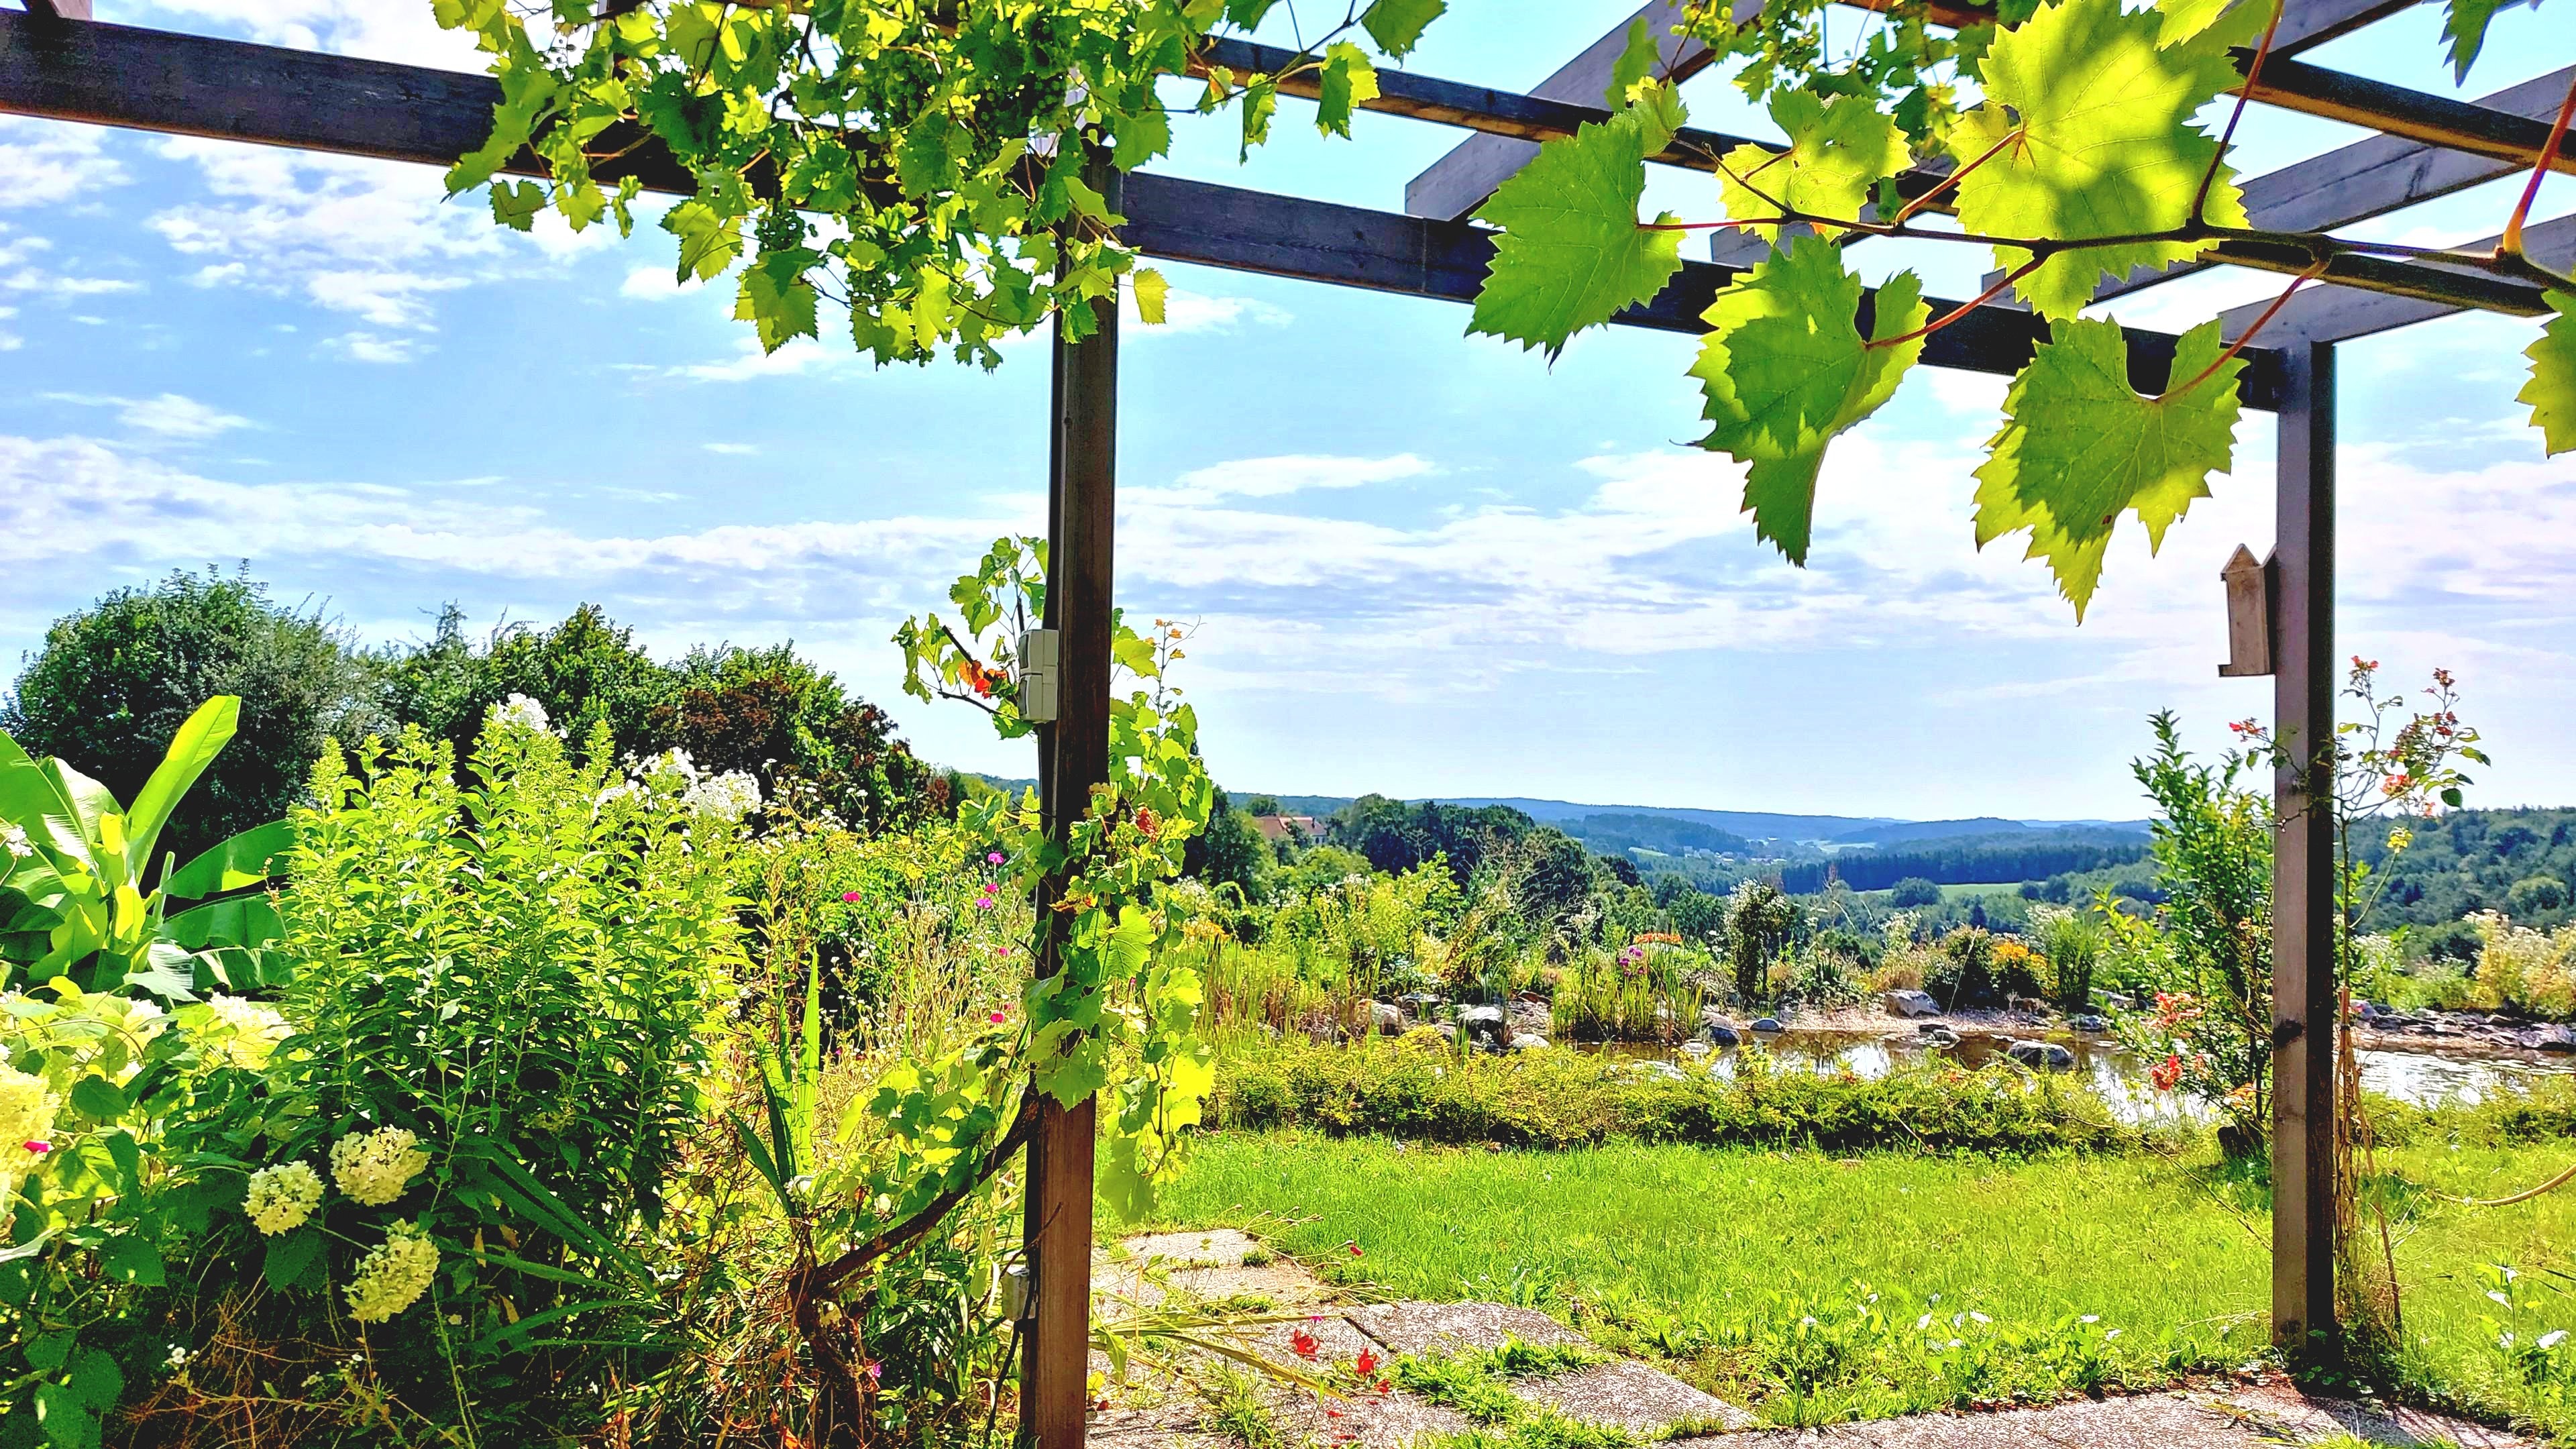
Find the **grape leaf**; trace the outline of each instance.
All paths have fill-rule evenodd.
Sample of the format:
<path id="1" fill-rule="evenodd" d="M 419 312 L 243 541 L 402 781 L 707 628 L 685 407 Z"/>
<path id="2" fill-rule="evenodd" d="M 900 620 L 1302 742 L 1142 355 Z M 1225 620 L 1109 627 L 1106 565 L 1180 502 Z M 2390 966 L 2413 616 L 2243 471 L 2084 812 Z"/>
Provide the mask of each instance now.
<path id="1" fill-rule="evenodd" d="M 1414 48 L 1425 28 L 1447 9 L 1447 0 L 1375 0 L 1361 16 L 1361 25 L 1386 55 L 1400 59 Z"/>
<path id="2" fill-rule="evenodd" d="M 1976 539 L 1979 547 L 2020 528 L 2032 533 L 2025 558 L 2045 558 L 2080 621 L 2096 587 L 2116 520 L 2122 511 L 2134 511 L 2146 528 L 2151 554 L 2194 499 L 2208 496 L 2207 476 L 2229 467 L 2239 404 L 2237 379 L 2245 363 L 2238 357 L 2200 377 L 2224 351 L 2216 318 L 2195 327 L 2179 340 L 2167 385 L 2202 378 L 2187 390 L 2159 398 L 2140 397 L 2129 385 L 2126 342 L 2117 322 L 2077 319 L 2058 323 L 2007 393 L 2005 425 L 1990 442 L 1989 460 L 1977 470 Z"/>
<path id="3" fill-rule="evenodd" d="M 2545 451 L 2551 456 L 2576 449 L 2576 294 L 2552 289 L 2543 296 L 2557 315 L 2546 326 L 2542 335 L 2524 354 L 2532 362 L 2531 377 L 2515 399 L 2532 406 L 2532 423 L 2543 430 Z"/>
<path id="4" fill-rule="evenodd" d="M 2514 0 L 2448 0 L 2443 28 L 2448 58 L 2454 66 L 2455 82 L 2463 82 L 2483 47 L 2486 32 L 2494 15 Z"/>
<path id="5" fill-rule="evenodd" d="M 535 181 L 521 181 L 516 183 L 496 182 L 489 189 L 490 206 L 496 221 L 518 231 L 527 232 L 532 230 L 534 217 L 545 203 L 544 189 Z"/>
<path id="6" fill-rule="evenodd" d="M 2156 11 L 2123 12 L 2119 0 L 2056 0 L 2019 28 L 2000 34 L 1982 62 L 1987 101 L 1953 128 L 1948 145 L 1964 172 L 1956 189 L 1959 220 L 1971 232 L 2012 237 L 2087 239 L 2160 231 L 2183 225 L 2219 147 L 2191 122 L 2195 112 L 2238 79 L 2223 47 L 2197 42 L 2158 49 L 2164 21 Z M 2059 252 L 2016 284 L 2021 297 L 2050 319 L 2076 316 L 2102 275 L 2192 260 L 2211 242 L 2130 242 Z M 2221 164 L 2209 190 L 2204 219 L 2220 225 L 2247 225 L 2233 174 Z M 2015 271 L 2031 259 L 2022 248 L 1997 246 L 1997 265 Z"/>
<path id="7" fill-rule="evenodd" d="M 1169 290 L 1169 284 L 1162 274 L 1154 268 L 1137 268 L 1131 279 L 1131 286 L 1141 320 L 1148 325 L 1163 325 L 1166 321 L 1166 307 Z"/>
<path id="8" fill-rule="evenodd" d="M 1900 128 L 1865 95 L 1841 95 L 1828 102 L 1804 90 L 1780 90 L 1771 101 L 1770 117 L 1792 140 L 1788 152 L 1778 153 L 1748 144 L 1727 153 L 1719 176 L 1725 212 L 1733 219 L 1780 215 L 1781 207 L 1843 219 L 1856 219 L 1878 181 L 1904 168 L 1908 150 Z M 1778 225 L 1744 227 L 1767 240 L 1777 239 Z"/>
<path id="9" fill-rule="evenodd" d="M 2161 50 L 2194 42 L 2204 51 L 2257 44 L 2273 13 L 2272 0 L 2157 0 L 2156 9 L 2162 20 L 2156 43 Z"/>
<path id="10" fill-rule="evenodd" d="M 1700 443 L 1750 464 L 1743 507 L 1753 515 L 1758 536 L 1773 542 L 1791 562 L 1804 566 L 1811 538 L 1814 491 L 1825 448 L 1832 437 L 1864 420 L 1888 400 L 1923 349 L 1922 337 L 1891 341 L 1921 328 L 1929 315 L 1915 275 L 1901 272 L 1878 291 L 1871 339 L 1884 345 L 1867 345 L 1856 325 L 1863 284 L 1843 264 L 1839 249 L 1821 238 L 1806 235 L 1723 290 L 1704 315 L 1712 328 L 1690 373 L 1702 381 L 1710 433 Z"/>
<path id="11" fill-rule="evenodd" d="M 1649 300 L 1680 270 L 1680 231 L 1654 231 L 1638 225 L 1637 208 L 1645 187 L 1645 143 L 1652 138 L 1648 116 L 1633 108 L 1605 122 L 1583 124 L 1574 136 L 1547 140 L 1531 163 L 1501 185 L 1476 218 L 1504 229 L 1468 329 L 1542 347 L 1553 360 L 1574 332 L 1605 322 L 1624 307 Z"/>
<path id="12" fill-rule="evenodd" d="M 1334 42 L 1328 49 L 1320 70 L 1316 122 L 1319 132 L 1349 137 L 1352 112 L 1358 104 L 1377 98 L 1381 92 L 1375 70 L 1365 52 L 1350 42 Z"/>
<path id="13" fill-rule="evenodd" d="M 765 353 L 772 353 L 796 336 L 818 336 L 817 292 L 804 273 L 821 259 L 819 254 L 807 248 L 793 248 L 765 254 L 742 271 L 734 317 L 754 323 Z"/>
<path id="14" fill-rule="evenodd" d="M 1642 15 L 1630 24 L 1622 53 L 1614 63 L 1611 78 L 1605 90 L 1605 107 L 1615 111 L 1628 104 L 1630 88 L 1638 82 L 1654 76 L 1661 67 L 1661 56 L 1654 29 Z"/>

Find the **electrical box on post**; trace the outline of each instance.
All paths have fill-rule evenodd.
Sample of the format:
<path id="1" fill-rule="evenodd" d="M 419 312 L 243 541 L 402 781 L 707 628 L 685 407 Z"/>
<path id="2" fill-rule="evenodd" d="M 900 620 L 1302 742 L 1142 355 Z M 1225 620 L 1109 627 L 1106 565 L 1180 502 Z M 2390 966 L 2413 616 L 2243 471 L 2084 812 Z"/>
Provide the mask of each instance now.
<path id="1" fill-rule="evenodd" d="M 1051 628 L 1025 631 L 1020 638 L 1019 654 L 1020 672 L 1018 707 L 1023 719 L 1036 724 L 1054 723 L 1058 718 L 1060 709 L 1060 632 Z"/>

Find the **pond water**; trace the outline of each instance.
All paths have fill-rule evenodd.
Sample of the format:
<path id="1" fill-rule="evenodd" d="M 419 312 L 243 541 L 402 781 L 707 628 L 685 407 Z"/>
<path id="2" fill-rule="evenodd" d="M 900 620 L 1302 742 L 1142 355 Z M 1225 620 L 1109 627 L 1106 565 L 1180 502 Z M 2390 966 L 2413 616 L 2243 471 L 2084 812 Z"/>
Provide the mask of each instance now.
<path id="1" fill-rule="evenodd" d="M 1848 1071 L 1865 1078 L 1883 1077 L 1896 1067 L 1936 1057 L 1974 1069 L 2005 1058 L 2012 1034 L 1965 1031 L 1955 1047 L 1937 1047 L 1920 1037 L 1797 1028 L 1778 1034 L 1748 1035 L 1747 1045 L 1692 1056 L 1659 1046 L 1588 1044 L 1574 1048 L 1625 1059 L 1665 1060 L 1731 1077 L 1745 1051 L 1765 1052 L 1775 1065 L 1795 1065 L 1821 1073 Z M 2532 1057 L 2465 1057 L 2410 1050 L 2362 1049 L 2357 1053 L 2364 1089 L 2418 1105 L 2477 1104 L 2498 1087 L 2576 1072 L 2576 1065 Z M 2202 1104 L 2154 1090 L 2147 1080 L 2149 1062 L 2106 1038 L 2060 1035 L 2047 1038 L 2067 1047 L 2076 1059 L 2071 1074 L 2087 1079 L 2124 1120 L 2146 1122 L 2202 1113 Z"/>

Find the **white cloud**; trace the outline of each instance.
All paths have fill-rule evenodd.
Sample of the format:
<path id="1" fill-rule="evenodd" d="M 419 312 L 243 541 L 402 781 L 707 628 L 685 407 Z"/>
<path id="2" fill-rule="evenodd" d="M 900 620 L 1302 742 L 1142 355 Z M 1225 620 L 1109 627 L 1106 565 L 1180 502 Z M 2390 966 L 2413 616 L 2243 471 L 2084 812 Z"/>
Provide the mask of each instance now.
<path id="1" fill-rule="evenodd" d="M 420 298 L 422 294 L 456 289 L 467 285 L 463 277 L 436 277 L 403 272 L 373 271 L 326 271 L 307 278 L 306 290 L 314 302 L 334 310 L 353 312 L 372 326 L 419 330 L 433 327 L 433 313 Z"/>
<path id="2" fill-rule="evenodd" d="M 846 348 L 836 351 L 827 350 L 813 338 L 793 338 L 776 351 L 765 354 L 745 323 L 743 334 L 736 340 L 736 356 L 728 361 L 687 365 L 669 370 L 671 375 L 698 381 L 739 382 L 761 377 L 798 375 L 812 369 L 832 370 L 848 366 L 856 360 L 856 354 Z"/>
<path id="3" fill-rule="evenodd" d="M 358 362 L 377 364 L 396 364 L 408 362 L 416 355 L 415 345 L 411 339 L 397 337 L 385 337 L 362 331 L 353 331 L 327 340 L 323 345 L 324 351 Z"/>
<path id="4" fill-rule="evenodd" d="M 0 223 L 0 268 L 12 269 L 0 275 L 0 289 L 63 298 L 140 290 L 139 283 L 115 279 L 67 276 L 49 271 L 36 264 L 34 258 L 53 249 L 47 238 L 30 235 L 11 235 L 13 229 Z"/>
<path id="5" fill-rule="evenodd" d="M 0 208 L 45 208 L 79 200 L 91 193 L 124 184 L 130 179 L 121 162 L 105 152 L 105 132 L 94 126 L 12 117 L 0 117 Z"/>
<path id="6" fill-rule="evenodd" d="M 1166 295 L 1164 324 L 1148 328 L 1136 312 L 1132 288 L 1122 293 L 1122 320 L 1137 330 L 1129 335 L 1184 334 L 1208 331 L 1228 332 L 1245 323 L 1274 327 L 1292 324 L 1294 314 L 1272 304 L 1244 297 L 1213 296 L 1174 286 Z"/>
<path id="7" fill-rule="evenodd" d="M 665 301 L 685 295 L 687 291 L 676 282 L 673 268 L 661 266 L 637 266 L 627 273 L 619 288 L 620 295 L 632 299 L 651 301 Z"/>
<path id="8" fill-rule="evenodd" d="M 1436 471 L 1431 464 L 1410 452 L 1383 458 L 1348 457 L 1324 455 L 1284 455 L 1232 461 L 1187 472 L 1172 487 L 1130 489 L 1124 501 L 1181 506 L 1231 497 L 1270 498 L 1316 489 L 1341 489 L 1422 476 Z"/>
<path id="9" fill-rule="evenodd" d="M 46 400 L 85 406 L 114 407 L 123 426 L 173 440 L 203 440 L 231 430 L 251 425 L 249 419 L 175 393 L 163 393 L 151 399 L 62 393 L 47 393 Z"/>
<path id="10" fill-rule="evenodd" d="M 730 456 L 750 456 L 757 455 L 761 449 L 754 444 L 731 442 L 710 442 L 701 445 L 705 451 L 716 454 Z"/>
<path id="11" fill-rule="evenodd" d="M 482 72 L 486 59 L 477 54 L 467 33 L 439 29 L 428 5 L 387 4 L 381 0 L 142 0 L 149 10 L 171 17 L 187 17 L 263 43 L 304 50 L 318 50 L 443 69 Z"/>

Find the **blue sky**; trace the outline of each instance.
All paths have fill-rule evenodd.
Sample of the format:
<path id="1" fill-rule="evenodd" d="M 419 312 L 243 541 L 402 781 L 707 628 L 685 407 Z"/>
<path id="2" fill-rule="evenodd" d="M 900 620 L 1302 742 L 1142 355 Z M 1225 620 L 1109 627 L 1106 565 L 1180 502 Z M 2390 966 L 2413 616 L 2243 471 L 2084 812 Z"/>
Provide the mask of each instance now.
<path id="1" fill-rule="evenodd" d="M 2224 644 L 2217 567 L 2237 544 L 2270 545 L 2272 423 L 2248 413 L 2235 468 L 2150 558 L 2127 536 L 2082 627 L 2015 547 L 1973 548 L 1968 503 L 2003 381 L 1924 371 L 1827 461 L 1811 568 L 1789 569 L 1740 517 L 1735 466 L 1695 450 L 1689 339 L 1626 332 L 1581 338 L 1557 364 L 1463 333 L 1464 308 L 1175 266 L 1171 325 L 1130 331 L 1123 377 L 1120 596 L 1132 611 L 1197 621 L 1189 684 L 1218 778 L 1239 789 L 1496 795 L 1886 815 L 2134 816 L 2126 767 L 2153 708 L 2177 707 L 2213 745 L 2221 722 L 2268 708 L 2268 683 L 2214 678 Z M 924 754 L 968 767 L 1025 774 L 1025 748 L 992 743 L 971 714 L 901 700 L 890 633 L 998 532 L 1042 527 L 1044 347 L 1023 344 L 1000 371 L 873 369 L 828 346 L 761 358 L 729 311 L 731 285 L 674 292 L 667 236 L 500 232 L 475 199 L 447 205 L 432 169 L 0 120 L 0 653 L 13 666 L 53 619 L 110 587 L 241 559 L 284 600 L 315 599 L 365 639 L 418 638 L 449 599 L 479 628 L 597 601 L 665 654 L 698 642 L 793 640 L 893 711 Z M 2576 457 L 2547 461 L 2512 401 L 2531 324 L 2467 317 L 2345 349 L 2343 639 L 2405 680 L 2453 667 L 2497 758 L 2482 803 L 2576 803 L 2569 585 L 2576 580 Z M 1356 142 L 1322 142 L 1289 101 L 1272 147 L 1239 172 L 1224 135 L 1186 130 L 1171 171 L 1384 208 L 1462 133 L 1363 115 Z M 461 68 L 474 62 L 410 0 L 101 0 L 102 18 Z M 1413 63 L 1428 75 L 1526 86 L 1627 11 L 1624 5 L 1457 0 Z M 2431 8 L 2308 58 L 2444 91 Z M 2465 94 L 2479 95 L 2576 60 L 2564 19 L 2506 11 Z M 2278 287 L 2268 278 L 2211 273 L 2113 307 L 2124 322 L 2177 328 Z M 2373 226 L 2372 234 L 2453 242 L 2497 230 L 2515 186 L 2499 182 Z M 2258 110 L 2243 131 L 2248 174 L 2347 142 L 2351 129 Z M 1916 265 L 1940 295 L 1972 293 L 1983 256 L 1934 246 L 1855 253 L 1874 272 Z M 1764 134 L 1768 124 L 1714 76 L 1690 87 L 1699 124 Z M 1703 179 L 1659 176 L 1656 203 L 1697 218 L 1718 214 Z M 2576 186 L 2555 178 L 2537 214 L 2576 208 Z"/>

